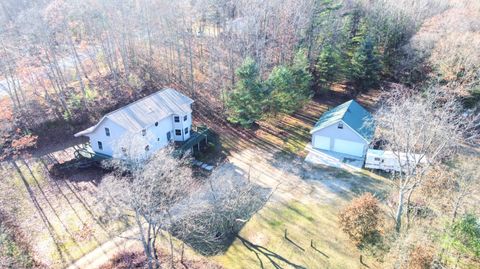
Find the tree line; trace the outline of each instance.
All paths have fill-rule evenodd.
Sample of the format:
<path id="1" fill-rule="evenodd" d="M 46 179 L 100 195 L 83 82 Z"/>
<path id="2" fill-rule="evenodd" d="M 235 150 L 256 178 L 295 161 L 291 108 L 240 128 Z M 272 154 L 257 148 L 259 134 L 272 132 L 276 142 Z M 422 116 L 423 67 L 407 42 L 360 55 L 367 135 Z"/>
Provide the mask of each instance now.
<path id="1" fill-rule="evenodd" d="M 436 11 L 419 5 L 414 17 L 407 5 L 395 5 L 390 1 L 317 0 L 285 1 L 224 1 L 214 0 L 182 1 L 150 0 L 117 2 L 109 0 L 19 1 L 7 0 L 2 3 L 1 13 L 0 75 L 4 81 L 1 85 L 11 98 L 16 120 L 20 128 L 31 129 L 47 121 L 82 122 L 98 117 L 104 112 L 117 107 L 165 85 L 173 85 L 195 98 L 209 100 L 210 106 L 223 110 L 226 96 L 237 89 L 238 69 L 248 56 L 256 62 L 259 76 L 263 78 L 273 72 L 278 76 L 289 76 L 284 69 L 274 67 L 292 65 L 297 51 L 304 50 L 308 64 L 308 69 L 313 77 L 313 92 L 327 89 L 332 82 L 348 83 L 352 95 L 378 85 L 381 77 L 395 76 L 397 64 L 402 53 L 401 48 L 413 34 L 422 20 Z"/>

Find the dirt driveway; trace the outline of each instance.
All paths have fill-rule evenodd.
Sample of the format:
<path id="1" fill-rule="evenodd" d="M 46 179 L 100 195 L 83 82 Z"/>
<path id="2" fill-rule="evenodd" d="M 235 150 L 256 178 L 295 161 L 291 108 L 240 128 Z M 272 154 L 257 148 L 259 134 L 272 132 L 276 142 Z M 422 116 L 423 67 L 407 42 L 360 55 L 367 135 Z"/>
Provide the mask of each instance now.
<path id="1" fill-rule="evenodd" d="M 236 167 L 242 169 L 243 173 L 250 174 L 250 179 L 261 185 L 275 190 L 271 198 L 274 201 L 286 201 L 290 199 L 314 199 L 326 203 L 337 202 L 338 197 L 349 198 L 366 191 L 373 191 L 379 194 L 388 187 L 384 185 L 384 178 L 364 170 L 355 171 L 326 167 L 316 167 L 304 162 L 303 158 L 280 153 L 266 153 L 265 151 L 256 149 L 247 149 L 240 152 L 231 154 L 228 161 Z"/>

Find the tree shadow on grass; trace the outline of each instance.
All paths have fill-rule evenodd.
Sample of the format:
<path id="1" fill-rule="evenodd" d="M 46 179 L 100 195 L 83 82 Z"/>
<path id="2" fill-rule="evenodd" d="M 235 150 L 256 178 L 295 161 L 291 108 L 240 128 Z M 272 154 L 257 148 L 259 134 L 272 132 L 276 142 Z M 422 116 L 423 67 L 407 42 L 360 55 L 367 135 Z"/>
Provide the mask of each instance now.
<path id="1" fill-rule="evenodd" d="M 271 264 L 274 268 L 279 269 L 284 268 L 278 263 L 281 262 L 287 264 L 287 265 L 297 269 L 306 269 L 306 267 L 296 264 L 283 257 L 272 251 L 262 246 L 257 245 L 238 235 L 237 237 L 247 249 L 255 254 L 259 262 L 260 268 L 265 268 L 264 263 L 263 265 L 262 257 L 266 258 Z"/>

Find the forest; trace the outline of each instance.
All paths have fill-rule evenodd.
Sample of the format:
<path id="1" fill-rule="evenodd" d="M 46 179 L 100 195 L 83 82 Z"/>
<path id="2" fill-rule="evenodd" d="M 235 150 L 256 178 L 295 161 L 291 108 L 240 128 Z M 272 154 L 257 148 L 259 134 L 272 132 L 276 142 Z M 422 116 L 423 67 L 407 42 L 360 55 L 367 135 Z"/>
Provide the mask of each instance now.
<path id="1" fill-rule="evenodd" d="M 193 111 L 197 124 L 206 123 L 221 135 L 226 129 L 245 140 L 261 135 L 265 128 L 311 107 L 313 103 L 338 104 L 337 93 L 342 92 L 342 99 L 367 98 L 373 99 L 372 110 L 379 108 L 381 103 L 398 113 L 393 116 L 380 108 L 375 116 L 383 122 L 379 126 L 386 129 L 396 125 L 413 131 L 380 134 L 391 140 L 421 135 L 431 140 L 420 145 L 431 158 L 428 171 L 417 170 L 393 180 L 393 192 L 357 195 L 349 200 L 336 221 L 357 251 L 375 261 L 375 268 L 477 268 L 480 264 L 480 213 L 476 205 L 480 200 L 479 158 L 480 64 L 480 0 L 177 0 L 1 0 L 0 5 L 0 161 L 10 164 L 19 158 L 29 158 L 54 148 L 65 148 L 77 142 L 73 134 L 94 124 L 105 114 L 166 87 L 174 88 L 195 100 Z M 0 268 L 49 268 L 33 252 L 28 233 L 22 232 L 11 209 L 0 207 Z M 297 144 L 287 142 L 287 153 L 297 156 Z M 11 196 L 0 194 L 2 202 Z M 1 166 L 0 175 L 9 169 Z M 408 150 L 413 146 L 402 140 Z M 465 122 L 463 116 L 475 119 Z"/>

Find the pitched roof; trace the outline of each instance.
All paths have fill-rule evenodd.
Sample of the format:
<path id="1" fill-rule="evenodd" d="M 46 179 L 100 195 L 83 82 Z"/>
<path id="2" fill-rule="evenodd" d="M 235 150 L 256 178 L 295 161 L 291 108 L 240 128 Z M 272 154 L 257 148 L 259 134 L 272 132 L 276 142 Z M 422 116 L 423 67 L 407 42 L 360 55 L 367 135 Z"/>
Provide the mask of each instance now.
<path id="1" fill-rule="evenodd" d="M 313 133 L 317 131 L 340 121 L 342 121 L 349 126 L 367 141 L 371 141 L 373 139 L 375 127 L 373 123 L 373 118 L 371 114 L 359 104 L 355 100 L 350 100 L 324 113 L 319 119 L 310 133 Z"/>
<path id="2" fill-rule="evenodd" d="M 192 99 L 184 95 L 173 89 L 167 88 L 138 100 L 128 105 L 107 114 L 95 125 L 74 135 L 77 137 L 94 132 L 97 127 L 107 118 L 129 131 L 138 131 L 164 118 L 173 114 L 184 114 L 191 113 L 190 105 L 194 102 Z"/>

